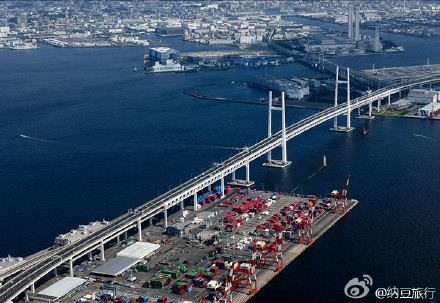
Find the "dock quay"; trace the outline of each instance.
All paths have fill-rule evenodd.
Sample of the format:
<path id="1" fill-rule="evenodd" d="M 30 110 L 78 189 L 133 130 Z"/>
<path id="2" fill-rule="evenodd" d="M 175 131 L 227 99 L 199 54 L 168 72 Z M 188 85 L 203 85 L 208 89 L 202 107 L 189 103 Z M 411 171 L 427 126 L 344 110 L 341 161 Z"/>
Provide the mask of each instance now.
<path id="1" fill-rule="evenodd" d="M 220 301 L 227 295 L 233 303 L 242 303 L 247 301 L 338 221 L 357 205 L 357 200 L 345 200 L 340 197 L 320 198 L 313 195 L 304 196 L 235 188 L 229 190 L 225 197 L 205 204 L 196 212 L 190 206 L 168 215 L 169 224 L 157 219 L 141 230 L 142 241 L 138 241 L 138 231 L 128 233 L 112 243 L 106 249 L 104 255 L 92 253 L 87 257 L 78 261 L 71 269 L 73 274 L 69 276 L 69 268 L 60 269 L 57 275 L 38 287 L 29 299 L 45 299 L 45 290 L 56 283 L 62 283 L 67 279 L 80 279 L 81 286 L 71 290 L 56 301 L 61 303 L 74 302 L 121 302 L 121 298 L 138 302 L 163 302 L 165 297 L 169 303 L 214 302 L 214 295 Z M 131 266 L 123 265 L 130 252 L 138 255 Z M 155 251 L 143 256 L 142 245 Z M 247 281 L 251 275 L 251 286 Z"/>

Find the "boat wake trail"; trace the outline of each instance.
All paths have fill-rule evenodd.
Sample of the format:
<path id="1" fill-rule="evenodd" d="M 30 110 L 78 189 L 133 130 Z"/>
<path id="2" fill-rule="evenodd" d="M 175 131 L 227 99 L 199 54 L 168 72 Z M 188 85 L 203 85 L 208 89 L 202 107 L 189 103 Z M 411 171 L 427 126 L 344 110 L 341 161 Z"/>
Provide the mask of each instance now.
<path id="1" fill-rule="evenodd" d="M 220 149 L 233 150 L 237 150 L 241 151 L 243 148 L 234 147 L 222 146 L 207 146 L 201 145 L 202 147 L 206 147 L 214 149 Z"/>
<path id="2" fill-rule="evenodd" d="M 61 141 L 44 139 L 45 138 L 34 137 L 21 134 L 20 137 L 26 139 L 47 143 L 59 146 L 64 148 L 68 148 L 72 149 L 73 148 L 76 152 L 79 151 L 106 152 L 107 150 L 100 148 L 91 146 L 75 144 L 76 143 L 70 143 Z"/>
<path id="3" fill-rule="evenodd" d="M 168 145 L 171 146 L 179 148 L 184 147 L 189 147 L 197 149 L 201 149 L 199 148 L 211 150 L 213 149 L 217 150 L 219 149 L 232 150 L 236 150 L 240 151 L 244 149 L 244 148 L 235 147 L 231 146 L 220 146 L 210 145 L 206 145 L 200 144 L 202 145 L 194 144 L 184 144 L 174 143 L 176 144 L 172 144 Z"/>
<path id="4" fill-rule="evenodd" d="M 424 138 L 429 139 L 435 140 L 435 138 L 430 137 L 418 134 L 413 134 L 413 136 L 420 137 Z"/>
<path id="5" fill-rule="evenodd" d="M 38 141 L 48 143 L 61 143 L 56 141 L 44 139 L 35 137 L 33 137 L 21 134 L 20 137 L 24 138 Z"/>
<path id="6" fill-rule="evenodd" d="M 307 178 L 307 180 L 311 179 L 312 178 L 324 168 L 326 167 L 322 165 L 320 168 Z"/>
<path id="7" fill-rule="evenodd" d="M 303 187 L 301 185 L 306 181 L 312 178 L 316 175 L 327 166 L 321 165 L 318 170 L 317 170 L 311 175 L 306 178 L 302 183 L 298 185 L 290 191 L 291 194 L 295 192 L 298 189 Z"/>

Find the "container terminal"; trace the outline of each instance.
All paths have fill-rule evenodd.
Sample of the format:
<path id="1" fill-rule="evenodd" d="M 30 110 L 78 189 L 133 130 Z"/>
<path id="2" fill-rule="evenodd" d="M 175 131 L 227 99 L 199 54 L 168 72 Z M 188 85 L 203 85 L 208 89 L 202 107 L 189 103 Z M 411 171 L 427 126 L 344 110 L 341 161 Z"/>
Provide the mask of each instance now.
<path id="1" fill-rule="evenodd" d="M 91 253 L 86 257 L 79 260 L 73 268 L 59 269 L 56 276 L 48 277 L 48 281 L 40 285 L 30 297 L 26 294 L 26 299 L 35 302 L 157 302 L 161 303 L 218 302 L 244 303 L 347 213 L 357 205 L 358 200 L 346 199 L 350 175 L 341 190 L 334 190 L 326 198 L 313 195 L 301 195 L 226 187 L 224 191 L 226 195 L 220 199 L 221 191 L 220 185 L 196 198 L 199 208 L 196 212 L 190 206 L 178 211 L 168 217 L 169 223 L 166 228 L 163 220 L 151 224 L 142 230 L 143 241 L 137 241 L 138 231 L 123 235 L 110 244 L 103 255 Z M 57 246 L 67 245 L 81 236 L 109 223 L 96 221 L 54 239 Z"/>

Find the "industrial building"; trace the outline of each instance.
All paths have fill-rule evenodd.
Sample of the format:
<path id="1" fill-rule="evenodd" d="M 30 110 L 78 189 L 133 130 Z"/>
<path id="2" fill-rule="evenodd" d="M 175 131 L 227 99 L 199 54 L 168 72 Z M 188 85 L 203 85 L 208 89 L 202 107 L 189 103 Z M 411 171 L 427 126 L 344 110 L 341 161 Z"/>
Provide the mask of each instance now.
<path id="1" fill-rule="evenodd" d="M 179 237 L 185 234 L 186 232 L 186 227 L 187 227 L 192 224 L 192 222 L 188 220 L 189 221 L 185 221 L 182 223 L 178 223 L 167 227 L 167 233 L 168 235 L 177 236 Z"/>
<path id="2" fill-rule="evenodd" d="M 184 71 L 184 66 L 179 63 L 180 59 L 180 53 L 173 49 L 166 47 L 157 47 L 155 48 L 150 48 L 148 54 L 144 54 L 144 59 L 145 69 L 147 73 L 167 72 Z"/>
<path id="3" fill-rule="evenodd" d="M 402 110 L 407 108 L 411 106 L 411 103 L 406 99 L 401 99 L 396 101 L 392 103 L 391 102 L 390 109 L 395 110 Z"/>
<path id="4" fill-rule="evenodd" d="M 303 80 L 295 78 L 293 79 L 283 79 L 274 77 L 267 75 L 259 75 L 254 77 L 254 82 L 258 85 L 266 88 L 283 92 L 287 95 L 288 98 L 297 99 L 301 99 L 310 94 L 308 83 L 308 81 Z"/>
<path id="5" fill-rule="evenodd" d="M 424 116 L 428 117 L 432 115 L 436 115 L 440 110 L 440 103 L 435 102 L 426 105 L 423 107 L 419 109 L 418 113 L 420 116 Z"/>
<path id="6" fill-rule="evenodd" d="M 180 53 L 177 51 L 173 49 L 166 47 L 158 47 L 156 48 L 151 48 L 150 47 L 148 56 L 150 61 L 158 62 L 161 64 L 167 64 L 167 60 L 172 60 L 179 61 L 180 59 Z"/>
<path id="7" fill-rule="evenodd" d="M 438 101 L 440 92 L 438 91 L 429 90 L 423 89 L 413 89 L 409 92 L 408 97 L 408 101 L 414 104 L 424 104 L 437 103 Z"/>
<path id="8" fill-rule="evenodd" d="M 84 237 L 87 235 L 95 232 L 107 225 L 109 222 L 104 220 L 103 221 L 99 221 L 91 222 L 87 225 L 80 225 L 78 229 L 71 230 L 69 233 L 59 235 L 59 236 L 55 238 L 54 245 L 59 246 L 63 246 L 71 244 Z"/>
<path id="9" fill-rule="evenodd" d="M 86 280 L 81 278 L 73 277 L 64 277 L 64 278 L 34 295 L 32 298 L 34 302 L 40 302 L 45 303 L 58 302 L 66 295 L 80 286 L 86 282 Z"/>
<path id="10" fill-rule="evenodd" d="M 186 30 L 182 27 L 161 27 L 155 29 L 155 33 L 158 35 L 165 36 L 183 36 L 185 31 Z"/>
<path id="11" fill-rule="evenodd" d="M 262 42 L 263 38 L 263 36 L 261 35 L 240 35 L 239 42 L 241 44 L 252 44 Z"/>
<path id="12" fill-rule="evenodd" d="M 189 233 L 193 234 L 192 230 L 193 231 L 199 227 L 202 223 L 205 223 L 206 227 L 209 227 L 211 223 L 211 219 L 215 216 L 215 213 L 211 211 L 203 211 L 197 215 L 193 220 L 187 220 L 167 227 L 167 234 L 180 237 Z M 184 218 L 180 219 L 184 220 Z"/>
<path id="13" fill-rule="evenodd" d="M 121 274 L 131 267 L 136 264 L 142 259 L 149 256 L 155 252 L 156 250 L 160 248 L 160 245 L 151 243 L 143 242 L 138 242 L 133 244 L 120 252 L 116 254 L 115 258 L 108 261 L 93 271 L 94 274 L 108 276 L 117 276 Z"/>

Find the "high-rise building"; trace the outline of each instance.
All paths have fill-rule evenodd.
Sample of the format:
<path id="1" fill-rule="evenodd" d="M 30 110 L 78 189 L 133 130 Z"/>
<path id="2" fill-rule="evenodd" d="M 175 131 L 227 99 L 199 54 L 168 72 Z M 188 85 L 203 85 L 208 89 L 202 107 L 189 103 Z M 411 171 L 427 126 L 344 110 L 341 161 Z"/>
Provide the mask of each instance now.
<path id="1" fill-rule="evenodd" d="M 382 44 L 380 43 L 379 28 L 379 21 L 376 21 L 375 30 L 374 50 L 376 52 L 381 52 L 382 50 Z"/>
<path id="2" fill-rule="evenodd" d="M 353 19 L 352 21 L 353 13 L 353 8 L 352 4 L 349 4 L 348 11 L 348 39 L 352 40 L 353 38 Z"/>
<path id="3" fill-rule="evenodd" d="M 359 27 L 360 21 L 359 9 L 359 5 L 357 5 L 355 9 L 355 41 L 359 41 L 360 39 Z"/>

